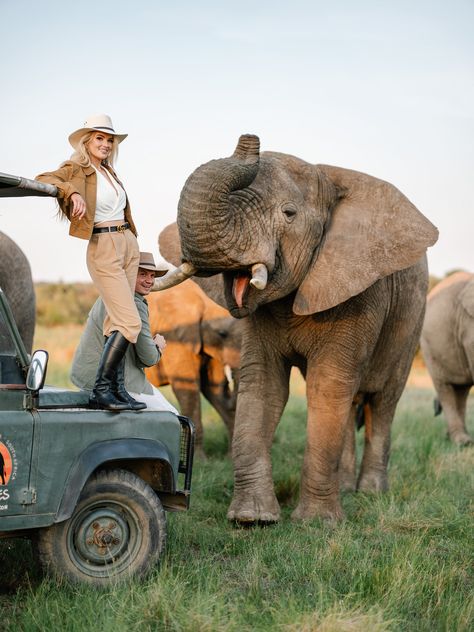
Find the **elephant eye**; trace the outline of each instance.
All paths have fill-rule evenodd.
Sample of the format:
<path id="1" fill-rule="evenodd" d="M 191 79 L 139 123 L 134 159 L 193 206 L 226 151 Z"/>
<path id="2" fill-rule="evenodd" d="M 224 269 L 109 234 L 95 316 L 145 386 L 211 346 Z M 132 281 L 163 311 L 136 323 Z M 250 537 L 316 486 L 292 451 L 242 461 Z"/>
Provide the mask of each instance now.
<path id="1" fill-rule="evenodd" d="M 282 210 L 283 213 L 287 221 L 292 221 L 296 215 L 297 214 L 297 210 L 295 206 L 287 204 L 285 204 Z"/>

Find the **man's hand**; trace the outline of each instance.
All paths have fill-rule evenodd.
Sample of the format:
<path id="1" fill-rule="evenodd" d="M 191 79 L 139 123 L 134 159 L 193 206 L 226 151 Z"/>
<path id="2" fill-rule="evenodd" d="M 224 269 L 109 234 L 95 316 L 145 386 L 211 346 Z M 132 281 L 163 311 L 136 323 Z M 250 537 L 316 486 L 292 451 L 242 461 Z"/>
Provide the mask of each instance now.
<path id="1" fill-rule="evenodd" d="M 77 217 L 79 220 L 83 218 L 86 212 L 86 205 L 84 200 L 79 193 L 73 193 L 70 198 L 72 204 L 71 217 Z"/>
<path id="2" fill-rule="evenodd" d="M 165 338 L 161 335 L 157 333 L 153 338 L 153 340 L 155 344 L 158 348 L 161 354 L 163 352 L 166 346 L 166 342 Z"/>

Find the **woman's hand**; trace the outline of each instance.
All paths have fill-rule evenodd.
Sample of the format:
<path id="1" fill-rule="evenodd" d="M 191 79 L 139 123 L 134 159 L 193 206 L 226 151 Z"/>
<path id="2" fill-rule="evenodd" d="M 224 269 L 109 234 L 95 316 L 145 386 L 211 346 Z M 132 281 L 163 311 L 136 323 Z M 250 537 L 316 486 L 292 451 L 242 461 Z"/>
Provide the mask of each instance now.
<path id="1" fill-rule="evenodd" d="M 77 218 L 79 220 L 83 218 L 86 212 L 86 205 L 84 200 L 79 193 L 74 193 L 70 196 L 70 200 L 72 204 L 71 217 Z"/>

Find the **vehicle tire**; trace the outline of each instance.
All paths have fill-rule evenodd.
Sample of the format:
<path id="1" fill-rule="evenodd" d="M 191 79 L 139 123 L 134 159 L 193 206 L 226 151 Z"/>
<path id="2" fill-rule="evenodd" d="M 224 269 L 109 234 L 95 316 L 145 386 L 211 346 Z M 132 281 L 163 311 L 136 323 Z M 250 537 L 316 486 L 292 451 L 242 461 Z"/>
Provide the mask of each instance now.
<path id="1" fill-rule="evenodd" d="M 166 518 L 161 502 L 150 486 L 135 474 L 121 469 L 102 471 L 90 478 L 84 487 L 72 516 L 66 521 L 39 530 L 37 542 L 40 564 L 48 574 L 74 582 L 82 581 L 98 586 L 105 586 L 112 582 L 143 576 L 156 565 L 165 547 L 166 535 Z"/>

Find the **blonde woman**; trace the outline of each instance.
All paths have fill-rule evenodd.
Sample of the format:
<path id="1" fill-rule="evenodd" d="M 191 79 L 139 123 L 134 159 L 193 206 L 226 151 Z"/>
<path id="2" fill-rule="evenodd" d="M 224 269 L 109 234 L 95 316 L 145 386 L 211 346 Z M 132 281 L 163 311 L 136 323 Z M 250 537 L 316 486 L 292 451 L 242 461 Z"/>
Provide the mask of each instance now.
<path id="1" fill-rule="evenodd" d="M 70 222 L 70 235 L 88 240 L 87 255 L 87 266 L 91 277 L 105 305 L 106 313 L 103 328 L 105 343 L 100 359 L 94 387 L 90 397 L 90 405 L 97 408 L 115 411 L 146 408 L 145 404 L 135 401 L 117 379 L 117 372 L 121 370 L 127 348 L 136 342 L 141 328 L 141 320 L 134 301 L 134 291 L 139 261 L 139 248 L 129 203 L 125 190 L 113 168 L 119 145 L 128 135 L 115 132 L 109 115 L 101 114 L 89 117 L 82 127 L 73 132 L 69 137 L 69 142 L 75 150 L 70 159 L 62 164 L 58 170 L 37 175 L 37 180 L 55 185 L 58 190 L 58 202 L 62 213 Z"/>

